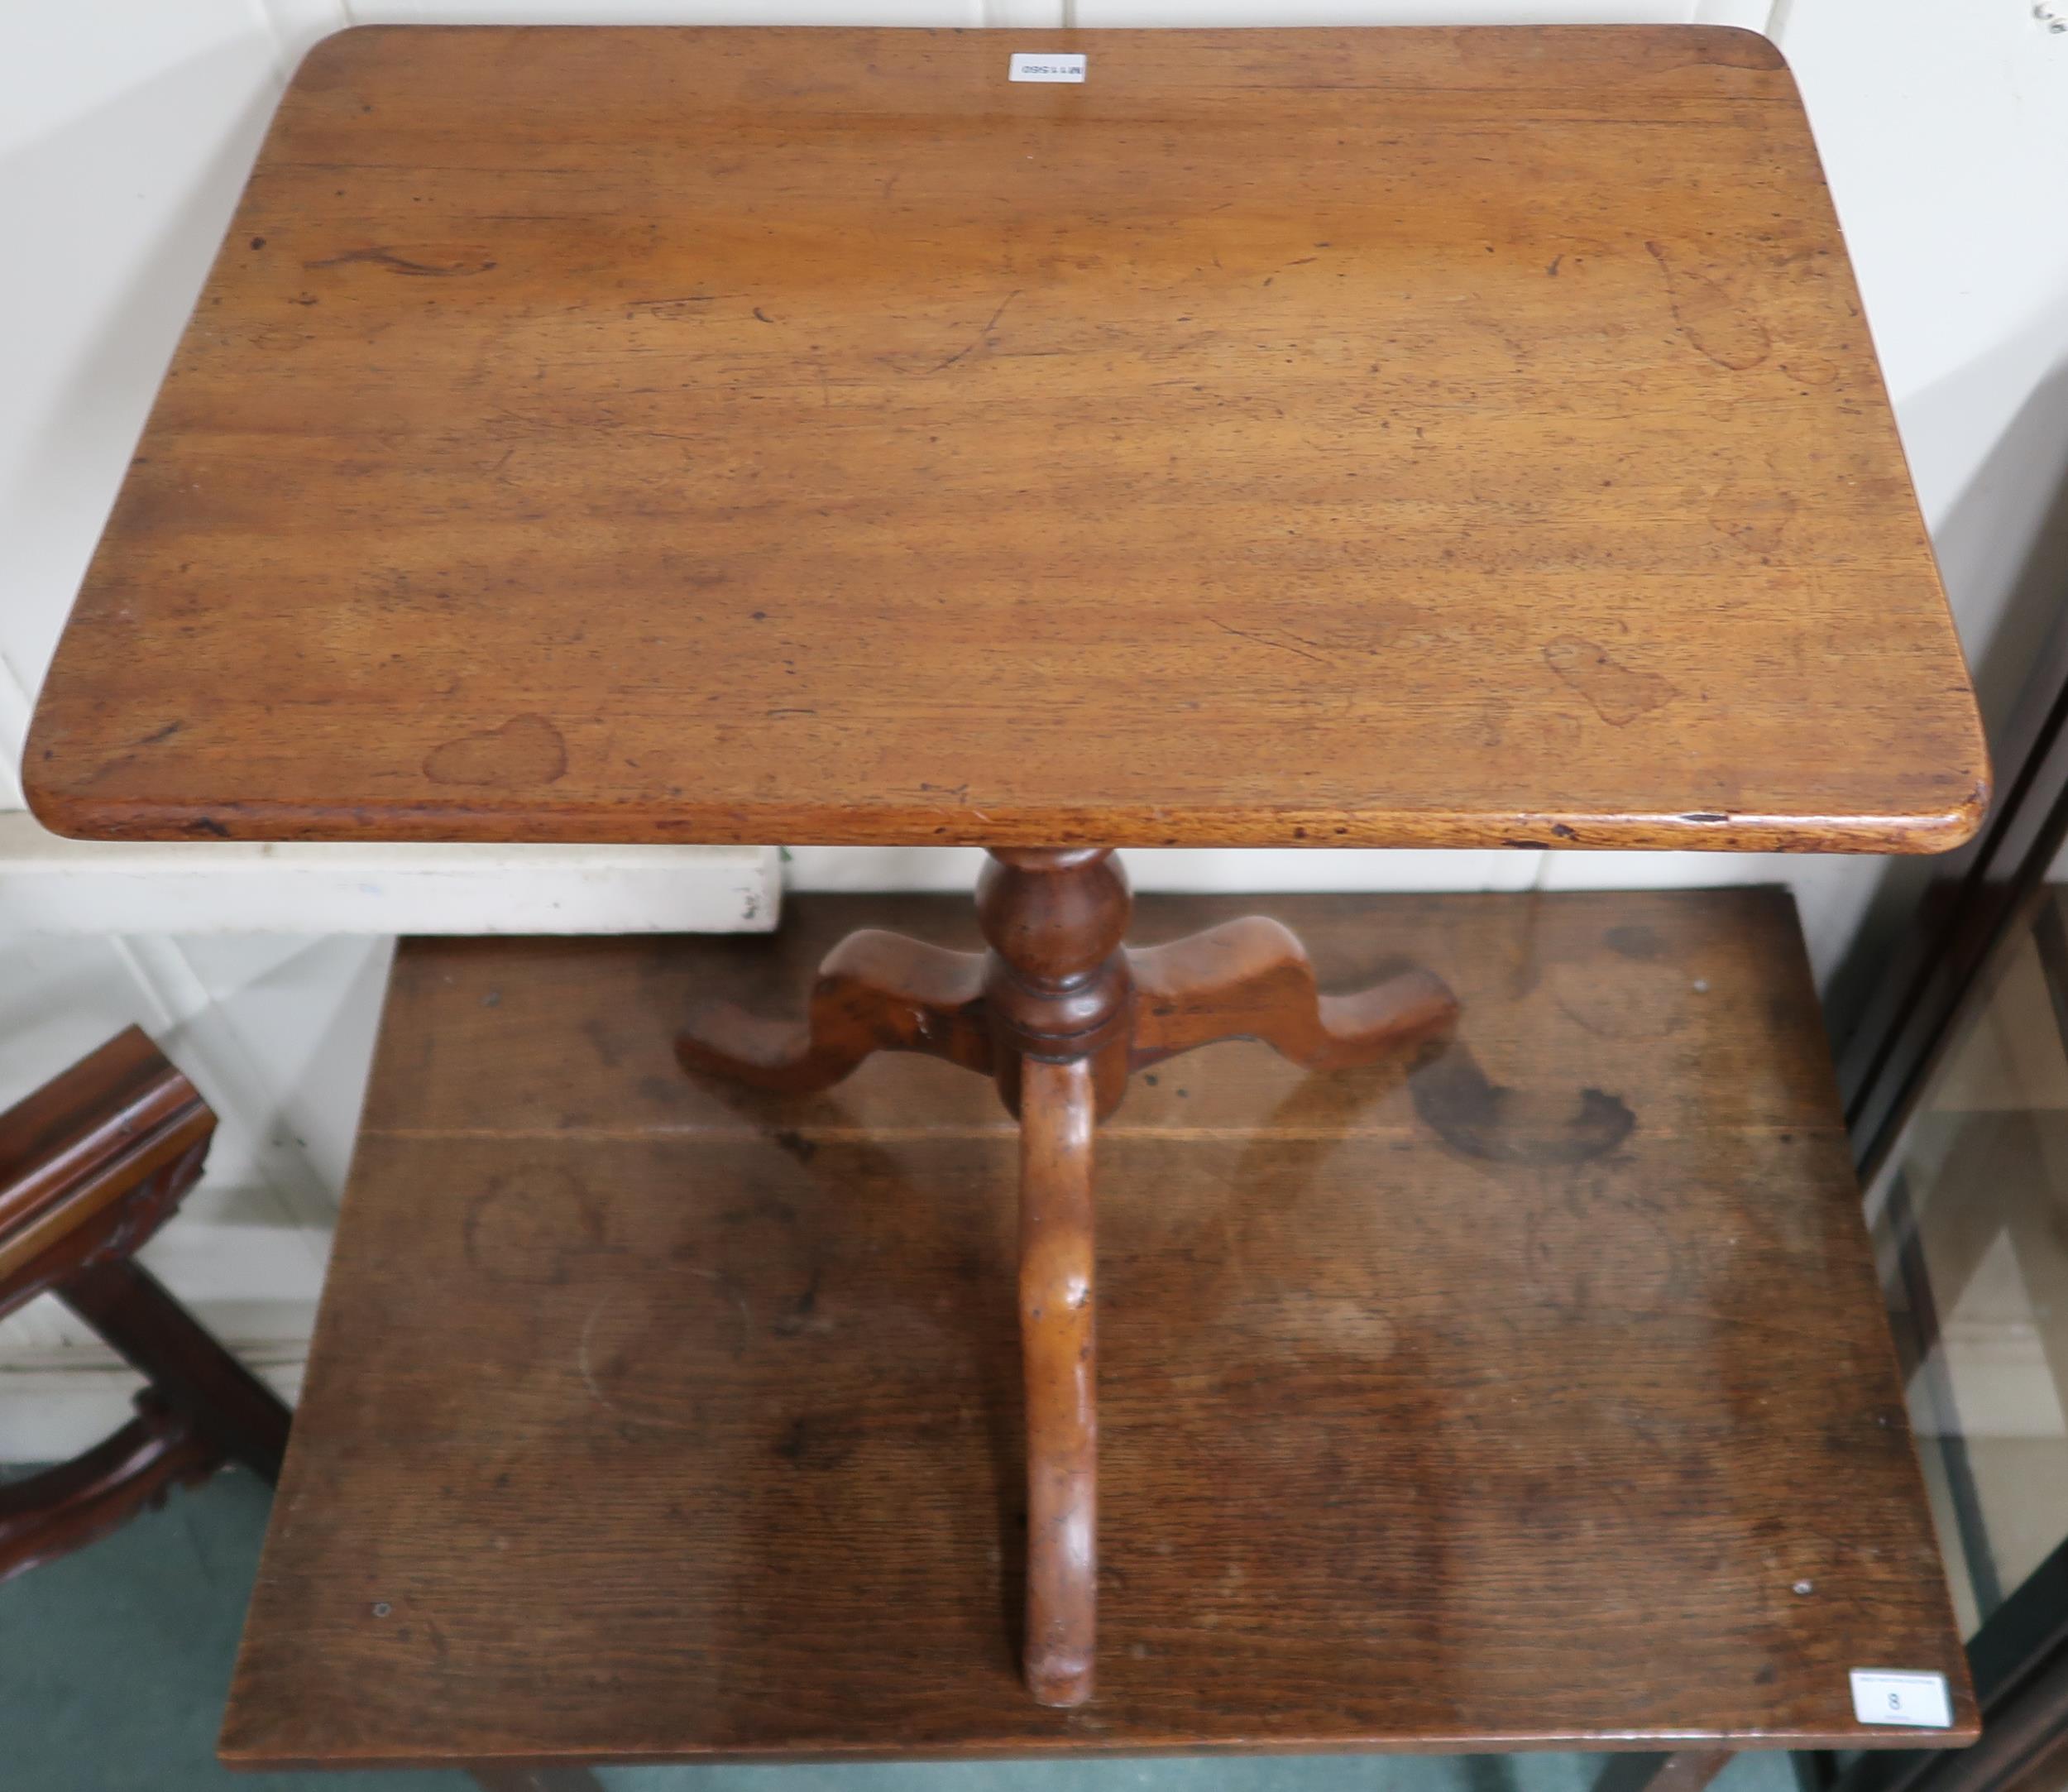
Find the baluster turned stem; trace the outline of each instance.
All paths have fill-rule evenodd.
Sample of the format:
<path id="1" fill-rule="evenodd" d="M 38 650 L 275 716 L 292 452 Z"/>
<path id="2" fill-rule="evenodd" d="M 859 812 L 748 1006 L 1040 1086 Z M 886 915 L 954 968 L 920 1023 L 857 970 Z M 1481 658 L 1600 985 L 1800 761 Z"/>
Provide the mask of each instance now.
<path id="1" fill-rule="evenodd" d="M 1091 1697 L 1096 1623 L 1097 1436 L 1095 1391 L 1093 1135 L 1097 1119 L 1117 1104 L 1125 1087 L 1132 1016 L 1132 979 L 1122 945 L 1132 906 L 1124 872 L 1106 850 L 997 851 L 979 887 L 979 916 L 991 949 L 984 989 L 1002 1094 L 1022 1119 L 1020 1313 L 1027 1406 L 1029 1514 L 1025 1675 L 1031 1693 L 1042 1704 L 1074 1706 Z"/>
<path id="2" fill-rule="evenodd" d="M 1080 1059 L 1060 1064 L 1030 1061 L 1022 1069 L 1019 1297 L 1027 1430 L 1028 1549 L 1024 1672 L 1036 1701 L 1053 1707 L 1079 1704 L 1091 1696 L 1096 1622 L 1097 1439 L 1093 1174 L 1094 1112 L 1089 1064 Z"/>

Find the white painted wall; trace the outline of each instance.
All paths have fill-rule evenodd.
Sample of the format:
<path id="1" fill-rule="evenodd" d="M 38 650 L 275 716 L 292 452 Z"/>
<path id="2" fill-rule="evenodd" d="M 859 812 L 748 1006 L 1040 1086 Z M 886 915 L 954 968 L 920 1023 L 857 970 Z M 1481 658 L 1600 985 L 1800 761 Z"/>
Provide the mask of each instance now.
<path id="1" fill-rule="evenodd" d="M 1920 491 L 1991 717 L 2003 712 L 2068 574 L 2068 36 L 2050 33 L 2027 0 L 69 0 L 0 19 L 0 812 L 20 807 L 13 778 L 31 694 L 40 679 L 165 363 L 223 228 L 262 126 L 294 61 L 309 43 L 350 22 L 454 20 L 1078 25 L 1699 21 L 1767 29 L 1788 52 L 1802 87 L 1848 235 Z M 207 1185 L 151 1257 L 211 1322 L 291 1387 L 366 1070 L 389 928 L 720 925 L 754 907 L 752 866 L 668 867 L 638 853 L 552 860 L 428 848 L 405 860 L 351 850 L 246 854 L 199 846 L 137 853 L 59 846 L 25 817 L 0 812 L 0 1104 L 12 1100 L 129 1020 L 141 1020 L 192 1073 L 225 1117 Z M 1667 855 L 1140 853 L 1129 855 L 1141 888 L 1571 887 L 1784 879 L 1796 887 L 1818 967 L 1840 965 L 1885 870 L 1870 860 Z M 0 1329 L 0 1460 L 71 1448 L 120 1409 L 119 1382 L 75 1334 L 39 1309 Z M 974 855 L 797 849 L 787 871 L 797 888 L 967 887 Z"/>
<path id="2" fill-rule="evenodd" d="M 1918 491 L 1993 735 L 2006 724 L 2036 644 L 2068 597 L 2068 34 L 2051 31 L 2030 0 L 1777 0 L 1771 24 L 1802 89 L 1852 256 Z M 1932 861 L 1826 863 L 1797 884 L 1835 1015 L 1843 1018 L 1874 975 L 1885 942 L 1910 910 Z"/>

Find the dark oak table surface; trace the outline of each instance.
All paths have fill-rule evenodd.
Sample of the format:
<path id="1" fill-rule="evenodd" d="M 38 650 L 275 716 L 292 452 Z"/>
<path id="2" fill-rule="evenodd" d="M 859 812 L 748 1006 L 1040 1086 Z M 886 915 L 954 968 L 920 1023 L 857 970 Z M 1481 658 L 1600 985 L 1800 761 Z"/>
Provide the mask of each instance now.
<path id="1" fill-rule="evenodd" d="M 147 428 L 41 701 L 25 768 L 32 807 L 60 831 L 119 837 L 1422 846 L 1549 845 L 1934 850 L 1972 831 L 1989 779 L 1973 703 L 1802 108 L 1774 50 L 1742 31 L 1668 27 L 1062 32 L 481 28 L 354 30 L 318 46 L 292 82 Z M 1011 51 L 1084 50 L 1081 85 L 1009 82 Z"/>
<path id="2" fill-rule="evenodd" d="M 1102 1567 L 1099 1694 L 1073 1711 L 1033 1704 L 1017 1665 L 1024 1517 L 1010 1120 L 984 1081 L 927 1058 L 876 1057 L 835 1091 L 788 1100 L 681 1077 L 668 1048 L 675 1018 L 714 990 L 776 1012 L 845 929 L 890 924 L 972 945 L 968 906 L 944 898 L 800 898 L 772 939 L 409 942 L 400 952 L 308 1377 L 232 1690 L 223 1749 L 239 1766 L 353 1765 L 1210 1748 L 1908 1746 L 1971 1740 L 1976 1726 L 1799 935 L 1784 893 L 1739 891 L 1275 899 L 1261 904 L 1300 928 L 1331 987 L 1367 983 L 1401 950 L 1455 984 L 1467 1022 L 1451 1051 L 1405 1078 L 1400 1063 L 1307 1077 L 1257 1044 L 1220 1044 L 1142 1076 L 1101 1134 Z M 1860 1725 L 1847 1688 L 1856 1666 L 1945 1673 L 1956 1719 L 1944 1732 Z M 1255 899 L 1144 898 L 1145 938 L 1226 919 Z"/>

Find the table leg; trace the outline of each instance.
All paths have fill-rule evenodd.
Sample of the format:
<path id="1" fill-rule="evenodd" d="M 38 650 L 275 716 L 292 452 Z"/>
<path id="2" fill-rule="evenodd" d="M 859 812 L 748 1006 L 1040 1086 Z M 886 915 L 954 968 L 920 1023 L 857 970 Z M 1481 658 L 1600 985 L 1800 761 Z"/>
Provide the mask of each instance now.
<path id="1" fill-rule="evenodd" d="M 1175 943 L 1130 953 L 1137 1002 L 1131 1057 L 1137 1069 L 1202 1045 L 1241 1036 L 1259 1039 L 1302 1066 L 1328 1070 L 1366 1063 L 1395 1048 L 1404 1037 L 1420 1037 L 1449 1025 L 1456 1000 L 1442 980 L 1424 970 L 1409 970 L 1349 996 L 1322 994 L 1303 946 L 1288 927 L 1265 917 L 1250 917 L 1223 924 Z"/>
<path id="2" fill-rule="evenodd" d="M 1022 1126 L 1021 1315 L 1027 1408 L 1029 1515 L 1026 1679 L 1043 1704 L 1074 1705 L 1090 1696 L 1096 1604 L 1096 1445 L 1092 1154 L 1093 1125 L 1118 1106 L 1132 1070 L 1224 1038 L 1260 1038 L 1295 1061 L 1319 1069 L 1367 1063 L 1446 1036 L 1456 1018 L 1456 999 L 1433 973 L 1410 970 L 1352 996 L 1323 994 L 1297 937 L 1268 918 L 1242 919 L 1167 946 L 1130 953 L 1123 944 L 1132 904 L 1124 871 L 1108 848 L 994 850 L 976 893 L 987 954 L 957 953 L 876 931 L 851 935 L 824 960 L 803 1023 L 773 1023 L 725 1007 L 694 1014 L 677 1049 L 685 1067 L 793 1094 L 830 1086 L 876 1050 L 922 1052 L 993 1076 Z"/>
<path id="3" fill-rule="evenodd" d="M 141 1265 L 127 1258 L 86 1267 L 57 1286 L 58 1297 L 143 1374 L 169 1406 L 186 1416 L 196 1430 L 270 1483 L 278 1483 L 291 1420 L 291 1411 L 271 1390 L 227 1351 Z"/>
<path id="4" fill-rule="evenodd" d="M 1093 1181 L 1094 1097 L 1089 1063 L 1081 1059 L 1065 1063 L 1030 1062 L 1022 1066 L 1019 1296 L 1027 1433 L 1028 1550 L 1024 1670 L 1028 1687 L 1039 1703 L 1065 1707 L 1083 1703 L 1092 1693 L 1096 1602 L 1097 1439 Z"/>
<path id="5" fill-rule="evenodd" d="M 984 961 L 979 955 L 951 951 L 880 930 L 864 930 L 845 938 L 822 961 L 803 1023 L 769 1022 L 726 1004 L 715 1004 L 693 1018 L 676 1047 L 685 1068 L 725 1076 L 784 1094 L 809 1093 L 840 1081 L 874 1052 L 890 1050 L 928 1052 L 989 1075 L 992 1069 L 991 1040 L 980 1007 Z"/>

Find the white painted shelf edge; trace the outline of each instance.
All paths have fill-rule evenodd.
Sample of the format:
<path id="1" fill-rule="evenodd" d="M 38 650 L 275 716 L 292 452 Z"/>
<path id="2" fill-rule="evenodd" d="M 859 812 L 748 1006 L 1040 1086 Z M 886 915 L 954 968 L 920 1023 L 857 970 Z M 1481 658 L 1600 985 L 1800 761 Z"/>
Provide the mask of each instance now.
<path id="1" fill-rule="evenodd" d="M 601 846 L 86 842 L 55 836 L 25 812 L 0 812 L 0 933 L 118 934 L 599 934 L 771 931 L 779 918 L 782 883 L 777 850 L 762 846 Z"/>

